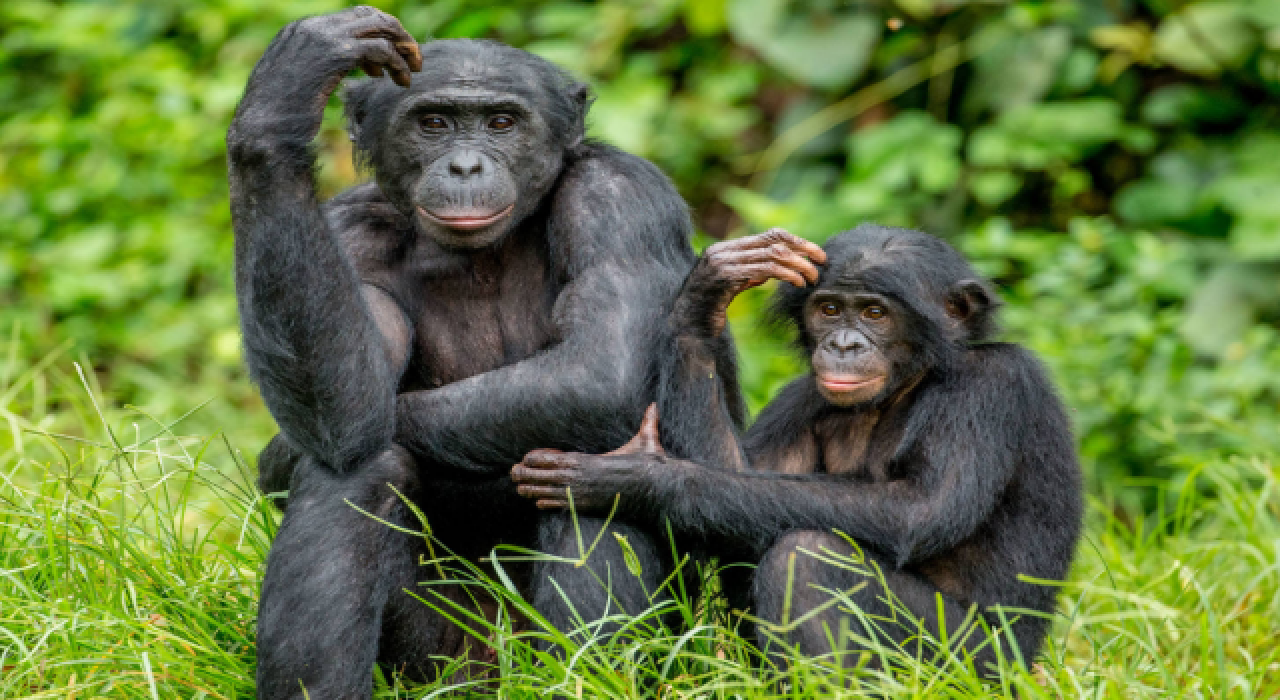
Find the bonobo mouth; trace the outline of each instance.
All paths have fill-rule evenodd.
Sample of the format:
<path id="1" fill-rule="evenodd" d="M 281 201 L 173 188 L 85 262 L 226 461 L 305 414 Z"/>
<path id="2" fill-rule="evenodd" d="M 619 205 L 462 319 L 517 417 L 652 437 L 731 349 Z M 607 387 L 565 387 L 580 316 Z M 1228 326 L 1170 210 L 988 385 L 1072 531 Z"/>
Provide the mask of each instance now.
<path id="1" fill-rule="evenodd" d="M 884 378 L 879 376 L 864 379 L 850 376 L 838 376 L 818 375 L 818 381 L 824 388 L 834 393 L 845 393 L 877 385 L 883 382 Z"/>
<path id="2" fill-rule="evenodd" d="M 451 230 L 466 231 L 473 231 L 487 228 L 504 219 L 512 213 L 514 206 L 514 202 L 495 214 L 483 215 L 469 212 L 465 214 L 453 215 L 434 214 L 421 206 L 417 207 L 418 212 L 427 220 Z"/>

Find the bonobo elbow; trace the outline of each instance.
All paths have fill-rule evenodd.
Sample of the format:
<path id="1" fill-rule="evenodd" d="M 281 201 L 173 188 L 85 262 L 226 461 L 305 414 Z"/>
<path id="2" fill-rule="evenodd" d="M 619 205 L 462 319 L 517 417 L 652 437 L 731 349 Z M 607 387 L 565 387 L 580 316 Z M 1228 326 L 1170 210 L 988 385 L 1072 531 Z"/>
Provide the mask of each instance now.
<path id="1" fill-rule="evenodd" d="M 276 168 L 289 168 L 291 172 L 301 167 L 306 171 L 310 169 L 313 157 L 307 148 L 310 140 L 303 125 L 291 124 L 294 119 L 278 119 L 269 124 L 238 116 L 227 131 L 227 144 L 228 162 L 232 171 L 245 169 Z"/>
<path id="2" fill-rule="evenodd" d="M 261 131 L 243 123 L 238 118 L 228 129 L 226 141 L 228 160 L 232 166 L 251 167 L 264 165 L 268 162 L 272 147 Z"/>

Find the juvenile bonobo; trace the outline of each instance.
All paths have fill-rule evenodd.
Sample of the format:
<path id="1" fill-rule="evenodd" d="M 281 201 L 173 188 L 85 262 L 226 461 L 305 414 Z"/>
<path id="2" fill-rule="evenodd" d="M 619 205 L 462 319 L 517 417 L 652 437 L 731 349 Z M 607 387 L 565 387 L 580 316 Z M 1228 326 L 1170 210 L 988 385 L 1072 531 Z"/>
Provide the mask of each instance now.
<path id="1" fill-rule="evenodd" d="M 1056 598 L 1053 588 L 1018 581 L 1019 575 L 1061 581 L 1067 573 L 1081 524 L 1081 478 L 1066 415 L 1039 362 L 1018 345 L 990 342 L 997 302 L 990 288 L 951 246 L 922 232 L 866 225 L 832 238 L 825 249 L 828 262 L 813 288 L 783 287 L 775 308 L 797 325 L 813 371 L 784 388 L 747 432 L 740 450 L 728 428 L 713 436 L 721 460 L 701 463 L 665 456 L 659 446 L 628 455 L 602 456 L 535 451 L 512 471 L 522 493 L 543 508 L 562 508 L 571 496 L 578 512 L 601 512 L 619 498 L 618 518 L 641 524 L 667 523 L 730 561 L 757 563 L 753 582 L 726 578 L 726 590 L 735 606 L 753 606 L 760 620 L 781 623 L 791 577 L 790 619 L 802 621 L 783 637 L 809 655 L 863 650 L 856 637 L 905 644 L 919 632 L 891 609 L 876 577 L 821 561 L 824 552 L 849 555 L 854 549 L 837 531 L 856 541 L 898 600 L 936 635 L 941 622 L 935 596 L 942 595 L 947 633 L 987 671 L 999 644 L 1006 659 L 1015 659 L 1007 637 L 995 643 L 980 629 L 956 641 L 971 606 L 992 630 L 1003 626 L 994 606 L 1003 606 L 1019 651 L 1028 664 L 1040 648 Z M 712 246 L 694 269 L 670 317 L 691 378 L 707 378 L 715 360 L 710 343 L 724 327 L 724 309 L 735 294 L 768 278 L 813 275 L 813 251 L 767 239 L 748 238 Z M 869 626 L 840 606 L 828 606 L 809 619 L 804 615 L 832 599 L 828 591 L 849 591 L 857 606 L 877 624 Z M 656 428 L 656 411 L 650 410 L 642 433 Z M 671 404 L 675 410 L 695 410 L 692 405 Z M 712 400 L 701 410 L 722 411 Z M 752 471 L 733 470 L 746 462 Z"/>
<path id="2" fill-rule="evenodd" d="M 374 662 L 429 675 L 431 657 L 461 654 L 468 648 L 461 630 L 404 592 L 435 572 L 418 564 L 423 543 L 368 516 L 418 529 L 400 495 L 421 505 L 437 538 L 453 553 L 478 558 L 504 542 L 577 557 L 577 541 L 566 515 L 540 512 L 516 493 L 509 466 L 534 447 L 601 452 L 625 440 L 639 425 L 645 404 L 679 395 L 681 378 L 670 363 L 664 316 L 695 261 L 688 210 L 667 179 L 649 162 L 584 138 L 589 91 L 549 63 L 525 52 L 488 41 L 438 41 L 419 46 L 395 18 L 369 7 L 292 22 L 277 35 L 255 68 L 227 135 L 236 250 L 236 278 L 247 364 L 282 432 L 259 458 L 263 491 L 289 490 L 288 505 L 267 563 L 258 626 L 260 697 L 368 697 Z M 617 524 L 642 560 L 642 581 L 629 574 L 614 538 L 606 536 L 585 567 L 551 563 L 513 572 L 537 608 L 563 631 L 577 626 L 568 602 L 588 622 L 608 611 L 646 609 L 667 563 L 645 531 Z M 316 195 L 312 142 L 331 91 L 357 66 L 376 77 L 352 82 L 344 94 L 349 128 L 359 158 L 376 177 L 322 204 Z M 741 411 L 727 339 L 719 339 L 718 386 Z M 663 441 L 667 450 L 692 457 L 679 438 L 707 431 L 695 422 Z M 418 593 L 440 592 L 464 601 L 459 589 L 436 586 Z M 604 521 L 587 519 L 588 542 Z"/>

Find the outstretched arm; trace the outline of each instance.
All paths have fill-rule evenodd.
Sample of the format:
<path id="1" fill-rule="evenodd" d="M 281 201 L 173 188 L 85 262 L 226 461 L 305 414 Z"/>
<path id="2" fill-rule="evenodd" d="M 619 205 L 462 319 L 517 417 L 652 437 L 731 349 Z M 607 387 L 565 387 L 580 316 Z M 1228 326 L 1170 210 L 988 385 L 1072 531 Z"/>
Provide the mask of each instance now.
<path id="1" fill-rule="evenodd" d="M 995 408 L 980 391 L 966 403 L 962 392 L 941 391 L 912 420 L 921 433 L 896 456 L 909 478 L 883 483 L 859 483 L 839 475 L 793 475 L 713 469 L 651 451 L 638 454 L 600 456 L 534 451 L 512 471 L 522 495 L 537 499 L 540 508 L 566 507 L 570 493 L 578 512 L 607 512 L 617 497 L 620 517 L 655 524 L 669 523 L 678 531 L 708 540 L 761 551 L 784 532 L 797 529 L 838 530 L 892 557 L 900 566 L 923 559 L 965 540 L 989 515 L 1015 470 L 1013 447 L 988 428 L 991 424 L 1007 426 L 1026 418 L 1015 406 Z"/>
<path id="2" fill-rule="evenodd" d="M 335 469 L 348 470 L 390 445 L 394 420 L 394 392 L 408 344 L 409 326 L 397 304 L 382 290 L 362 285 L 320 210 L 313 179 L 314 157 L 308 146 L 319 129 L 325 103 L 342 78 L 359 65 L 379 76 L 385 67 L 399 85 L 408 85 L 410 71 L 421 69 L 417 44 L 395 18 L 367 6 L 292 23 L 280 32 L 255 67 L 227 135 L 232 217 L 236 242 L 236 284 L 248 366 L 289 444 Z"/>

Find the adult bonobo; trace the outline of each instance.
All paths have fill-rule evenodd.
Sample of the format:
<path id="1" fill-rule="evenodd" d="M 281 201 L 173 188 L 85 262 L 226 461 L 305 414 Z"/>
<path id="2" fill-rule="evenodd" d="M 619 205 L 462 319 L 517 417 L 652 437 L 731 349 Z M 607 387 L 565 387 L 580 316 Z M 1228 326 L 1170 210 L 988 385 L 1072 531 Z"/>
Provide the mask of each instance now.
<path id="1" fill-rule="evenodd" d="M 437 537 L 455 554 L 482 557 L 498 543 L 529 545 L 554 554 L 577 556 L 576 539 L 563 514 L 542 514 L 515 493 L 509 465 L 537 446 L 602 452 L 633 433 L 650 401 L 680 394 L 678 371 L 656 359 L 670 356 L 663 318 L 694 262 L 687 209 L 666 178 L 648 162 L 583 138 L 589 92 L 550 64 L 528 53 L 488 41 L 436 41 L 420 47 L 390 14 L 362 7 L 294 22 L 279 33 L 255 68 L 228 134 L 237 288 L 248 366 L 282 432 L 259 459 L 264 491 L 289 490 L 288 506 L 268 560 L 259 615 L 259 692 L 262 697 L 367 697 L 374 661 L 429 674 L 428 657 L 465 652 L 461 631 L 401 590 L 431 575 L 417 564 L 421 542 L 367 516 L 417 528 L 399 494 L 420 503 Z M 586 567 L 546 564 L 517 574 L 539 610 L 563 630 L 576 626 L 560 588 L 583 618 L 644 606 L 664 576 L 664 558 L 643 531 L 619 525 L 643 561 L 643 581 L 629 575 L 614 538 L 605 536 Z M 377 177 L 322 204 L 316 196 L 311 146 L 330 92 L 357 66 L 376 77 L 351 84 L 345 109 L 356 151 Z M 730 352 L 721 352 L 720 389 L 738 401 Z M 693 456 L 679 437 L 706 432 L 692 423 L 663 440 L 668 450 Z M 459 591 L 436 586 L 429 590 L 465 600 Z M 612 603 L 600 582 L 612 580 Z"/>
<path id="2" fill-rule="evenodd" d="M 815 287 L 781 289 L 777 308 L 797 326 L 813 372 L 789 385 L 766 407 L 739 447 L 730 429 L 715 435 L 719 460 L 700 464 L 664 456 L 659 447 L 642 454 L 606 457 L 534 451 L 513 472 L 522 492 L 546 509 L 564 506 L 570 490 L 578 512 L 599 512 L 620 496 L 618 517 L 638 523 L 666 523 L 729 558 L 758 563 L 753 581 L 728 579 L 725 587 L 737 607 L 751 605 L 764 621 L 802 621 L 784 636 L 807 654 L 862 650 L 866 639 L 906 643 L 919 633 L 889 606 L 876 577 L 825 561 L 823 551 L 849 555 L 853 547 L 835 530 L 856 540 L 899 601 L 937 635 L 940 593 L 949 638 L 974 656 L 980 670 L 996 659 L 995 645 L 982 630 L 960 630 L 972 606 L 991 629 L 1003 626 L 994 606 L 1005 606 L 1020 653 L 1029 661 L 1040 647 L 1054 603 L 1054 589 L 1019 581 L 1019 575 L 1060 581 L 1068 571 L 1081 523 L 1081 478 L 1065 413 L 1037 360 L 1017 345 L 989 342 L 997 303 L 992 292 L 953 248 L 926 233 L 868 225 L 832 238 L 823 252 L 757 237 L 713 245 L 692 273 L 672 314 L 671 325 L 684 330 L 678 346 L 692 380 L 707 377 L 715 361 L 709 342 L 723 330 L 724 309 L 735 294 L 770 277 L 816 276 L 814 261 L 828 260 Z M 826 605 L 832 591 L 846 591 L 875 624 L 868 627 L 843 607 Z M 716 468 L 747 462 L 753 472 Z M 642 432 L 656 428 L 656 411 L 651 411 Z M 1005 659 L 1014 659 L 1007 638 L 1000 642 Z M 719 398 L 702 410 L 720 413 Z M 670 404 L 677 412 L 694 406 Z"/>

